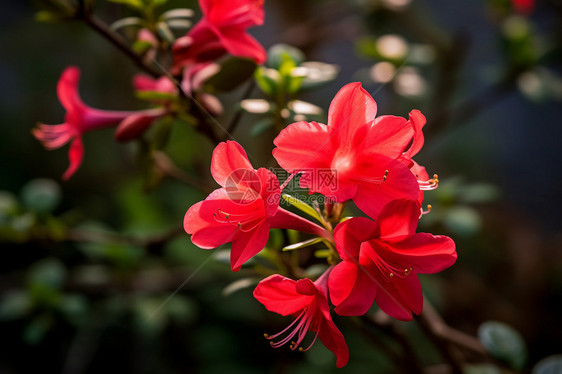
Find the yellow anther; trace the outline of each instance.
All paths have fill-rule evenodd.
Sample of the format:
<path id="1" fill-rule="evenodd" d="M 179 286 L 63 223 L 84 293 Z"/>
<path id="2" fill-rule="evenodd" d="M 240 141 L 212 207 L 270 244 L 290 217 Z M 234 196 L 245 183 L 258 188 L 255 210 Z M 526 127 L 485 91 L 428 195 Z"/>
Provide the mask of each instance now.
<path id="1" fill-rule="evenodd" d="M 393 275 L 395 274 L 391 273 L 389 274 L 390 278 L 393 278 L 395 276 Z"/>
<path id="2" fill-rule="evenodd" d="M 266 339 L 270 337 L 269 336 L 267 333 L 262 334 L 264 335 L 264 339 L 265 337 Z"/>

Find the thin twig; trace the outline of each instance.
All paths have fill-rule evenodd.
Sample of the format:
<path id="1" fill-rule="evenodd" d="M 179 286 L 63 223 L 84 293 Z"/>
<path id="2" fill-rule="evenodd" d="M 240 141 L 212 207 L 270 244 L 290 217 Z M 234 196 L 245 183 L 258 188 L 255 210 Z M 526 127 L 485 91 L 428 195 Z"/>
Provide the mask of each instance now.
<path id="1" fill-rule="evenodd" d="M 227 133 L 231 133 L 235 130 L 239 123 L 241 118 L 244 111 L 241 106 L 239 107 L 229 124 L 226 128 L 227 129 Z M 252 79 L 249 83 L 247 87 L 242 96 L 242 97 L 241 101 L 248 98 L 251 94 L 255 87 L 255 81 Z"/>
<path id="2" fill-rule="evenodd" d="M 207 194 L 211 193 L 213 189 L 207 184 L 202 183 L 199 179 L 193 177 L 186 173 L 174 164 L 174 163 L 164 152 L 160 151 L 153 151 L 152 155 L 156 166 L 166 175 L 195 188 Z"/>
<path id="3" fill-rule="evenodd" d="M 154 66 L 149 64 L 141 58 L 142 57 L 129 47 L 128 43 L 117 33 L 112 30 L 102 21 L 99 18 L 92 14 L 90 10 L 86 9 L 82 1 L 80 1 L 78 10 L 77 17 L 81 19 L 93 29 L 131 59 L 137 66 L 152 76 L 157 78 L 163 74 Z"/>

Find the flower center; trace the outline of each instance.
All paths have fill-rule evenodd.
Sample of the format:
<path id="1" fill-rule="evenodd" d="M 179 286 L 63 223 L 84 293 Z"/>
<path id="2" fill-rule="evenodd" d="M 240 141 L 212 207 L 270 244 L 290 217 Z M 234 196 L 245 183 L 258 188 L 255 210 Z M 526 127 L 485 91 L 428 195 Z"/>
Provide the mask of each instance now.
<path id="1" fill-rule="evenodd" d="M 389 283 L 395 278 L 405 279 L 413 273 L 413 266 L 405 266 L 397 263 L 388 259 L 382 258 L 379 254 L 374 251 L 369 251 L 371 255 L 371 259 L 382 275 L 385 282 Z"/>
<path id="2" fill-rule="evenodd" d="M 302 352 L 309 350 L 315 342 L 318 336 L 318 332 L 317 330 L 313 340 L 307 348 L 300 347 L 300 346 L 311 326 L 314 320 L 315 312 L 316 308 L 310 306 L 303 309 L 303 310 L 290 325 L 280 332 L 274 335 L 264 334 L 264 337 L 269 340 L 274 339 L 290 331 L 284 338 L 276 342 L 272 341 L 270 343 L 271 347 L 277 348 L 290 342 L 290 349 L 295 350 L 297 349 Z M 296 342 L 292 339 L 296 336 Z"/>
<path id="3" fill-rule="evenodd" d="M 243 232 L 248 232 L 253 230 L 261 224 L 265 220 L 265 216 L 260 211 L 256 210 L 252 210 L 251 213 L 245 214 L 233 214 L 225 212 L 218 208 L 217 211 L 214 215 L 215 220 L 220 223 L 228 224 L 233 225 L 237 225 L 239 230 Z"/>

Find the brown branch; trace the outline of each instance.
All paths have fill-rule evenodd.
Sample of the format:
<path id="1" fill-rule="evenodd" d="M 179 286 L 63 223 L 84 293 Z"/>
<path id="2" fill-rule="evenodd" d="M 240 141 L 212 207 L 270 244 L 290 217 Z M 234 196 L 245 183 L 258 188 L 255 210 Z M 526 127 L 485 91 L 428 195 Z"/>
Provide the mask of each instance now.
<path id="1" fill-rule="evenodd" d="M 186 173 L 174 164 L 174 163 L 164 152 L 160 151 L 153 151 L 152 154 L 154 161 L 156 167 L 166 175 L 179 181 L 195 188 L 207 194 L 211 193 L 213 190 L 213 188 L 207 184 L 202 182 L 198 179 L 193 177 Z"/>
<path id="2" fill-rule="evenodd" d="M 159 69 L 143 60 L 141 56 L 131 49 L 125 39 L 115 32 L 96 16 L 92 14 L 90 9 L 88 9 L 84 6 L 83 1 L 79 1 L 76 17 L 83 20 L 88 25 L 128 57 L 140 68 L 149 74 L 154 77 L 159 77 L 165 73 Z"/>

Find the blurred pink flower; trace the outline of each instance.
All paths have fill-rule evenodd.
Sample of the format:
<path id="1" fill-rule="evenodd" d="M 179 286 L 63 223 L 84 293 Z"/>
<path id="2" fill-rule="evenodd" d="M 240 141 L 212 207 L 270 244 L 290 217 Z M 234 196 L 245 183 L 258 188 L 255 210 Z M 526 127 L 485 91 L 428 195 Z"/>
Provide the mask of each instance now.
<path id="1" fill-rule="evenodd" d="M 80 71 L 77 67 L 71 66 L 64 70 L 58 82 L 57 89 L 58 98 L 66 111 L 64 124 L 48 125 L 40 123 L 37 128 L 32 130 L 33 135 L 49 150 L 57 149 L 70 142 L 71 142 L 68 155 L 70 164 L 63 176 L 63 180 L 68 180 L 78 169 L 83 159 L 84 151 L 82 140 L 82 135 L 87 132 L 115 126 L 119 124 L 124 125 L 130 130 L 149 125 L 156 119 L 166 114 L 164 109 L 153 109 L 142 111 L 111 111 L 95 109 L 84 104 L 80 97 L 78 90 Z"/>

